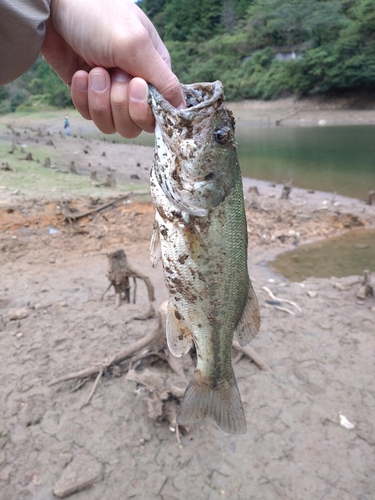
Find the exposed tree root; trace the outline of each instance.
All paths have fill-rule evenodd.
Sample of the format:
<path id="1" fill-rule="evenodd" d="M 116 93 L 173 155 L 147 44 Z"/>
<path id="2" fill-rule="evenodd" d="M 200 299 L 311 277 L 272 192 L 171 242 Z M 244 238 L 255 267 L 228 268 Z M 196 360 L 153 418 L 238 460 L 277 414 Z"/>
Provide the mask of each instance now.
<path id="1" fill-rule="evenodd" d="M 162 419 L 168 421 L 170 430 L 175 433 L 177 442 L 180 443 L 180 431 L 176 422 L 177 416 L 178 401 L 183 397 L 188 380 L 185 372 L 194 371 L 194 363 L 190 354 L 177 358 L 170 353 L 167 345 L 165 331 L 166 323 L 167 301 L 160 306 L 158 313 L 158 325 L 152 332 L 116 354 L 112 358 L 106 359 L 102 362 L 77 372 L 72 372 L 51 381 L 48 385 L 52 386 L 65 381 L 77 379 L 81 381 L 73 390 L 77 390 L 85 384 L 89 377 L 95 376 L 94 384 L 84 405 L 88 404 L 91 400 L 102 376 L 112 367 L 127 360 L 129 361 L 126 378 L 146 388 L 149 394 L 145 401 L 149 417 L 153 419 Z M 143 359 L 156 356 L 167 362 L 174 375 L 167 377 L 163 374 L 147 369 L 137 373 L 136 368 Z M 233 347 L 239 354 L 233 362 L 236 362 L 245 355 L 253 361 L 262 370 L 271 371 L 271 369 L 250 346 L 241 347 L 237 341 L 233 341 Z"/>

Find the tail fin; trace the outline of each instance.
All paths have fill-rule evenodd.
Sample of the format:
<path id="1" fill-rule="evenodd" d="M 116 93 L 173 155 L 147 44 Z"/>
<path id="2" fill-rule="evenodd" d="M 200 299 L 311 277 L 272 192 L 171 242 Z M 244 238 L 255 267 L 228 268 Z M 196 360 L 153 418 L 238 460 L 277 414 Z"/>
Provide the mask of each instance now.
<path id="1" fill-rule="evenodd" d="M 211 417 L 224 432 L 231 434 L 245 434 L 247 429 L 246 420 L 242 403 L 235 377 L 233 372 L 231 379 L 217 388 L 211 388 L 208 384 L 200 382 L 195 373 L 187 388 L 179 410 L 179 414 L 176 422 L 181 425 L 190 425 L 204 418 Z"/>

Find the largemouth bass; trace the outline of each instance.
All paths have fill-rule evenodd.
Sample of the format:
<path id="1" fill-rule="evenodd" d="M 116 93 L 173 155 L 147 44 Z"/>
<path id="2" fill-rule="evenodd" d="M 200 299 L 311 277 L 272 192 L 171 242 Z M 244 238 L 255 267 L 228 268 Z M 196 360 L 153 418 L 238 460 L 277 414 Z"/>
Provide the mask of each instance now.
<path id="1" fill-rule="evenodd" d="M 224 106 L 224 95 L 221 81 L 182 86 L 188 108 L 177 111 L 150 85 L 151 106 L 156 119 L 155 136 L 155 153 L 150 182 L 155 212 L 154 232 L 151 243 L 151 261 L 154 266 L 161 256 L 165 282 L 170 294 L 167 313 L 166 332 L 169 349 L 176 357 L 187 353 L 194 341 L 197 354 L 197 364 L 194 375 L 187 388 L 179 410 L 178 424 L 188 425 L 209 416 L 227 433 L 236 434 L 246 433 L 246 420 L 239 391 L 231 363 L 232 342 L 235 331 L 241 346 L 246 345 L 258 332 L 260 325 L 258 302 L 248 275 L 247 264 L 247 232 L 241 174 L 237 157 L 233 114 Z"/>

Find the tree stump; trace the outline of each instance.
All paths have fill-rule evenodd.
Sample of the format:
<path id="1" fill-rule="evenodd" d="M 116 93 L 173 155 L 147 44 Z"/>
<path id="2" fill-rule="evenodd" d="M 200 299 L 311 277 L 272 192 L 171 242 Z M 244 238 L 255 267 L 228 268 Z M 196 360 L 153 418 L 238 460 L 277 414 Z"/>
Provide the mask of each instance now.
<path id="1" fill-rule="evenodd" d="M 15 144 L 12 144 L 11 148 L 8 152 L 8 154 L 13 154 L 14 152 L 17 148 Z"/>
<path id="2" fill-rule="evenodd" d="M 366 203 L 366 204 L 371 205 L 375 205 L 375 191 L 369 191 L 367 196 Z"/>
<path id="3" fill-rule="evenodd" d="M 289 199 L 290 194 L 292 189 L 292 185 L 291 182 L 288 182 L 284 184 L 283 187 L 280 199 L 285 199 L 285 200 Z"/>
<path id="4" fill-rule="evenodd" d="M 50 157 L 46 157 L 44 163 L 44 167 L 49 168 L 51 167 L 51 162 Z"/>
<path id="5" fill-rule="evenodd" d="M 116 185 L 116 181 L 115 177 L 114 172 L 110 172 L 107 176 L 106 180 L 104 184 L 104 186 L 109 187 L 115 187 Z"/>
<path id="6" fill-rule="evenodd" d="M 24 159 L 24 160 L 29 161 L 33 161 L 32 153 L 29 152 Z"/>
<path id="7" fill-rule="evenodd" d="M 2 166 L 0 170 L 7 171 L 12 171 L 12 169 L 7 161 L 6 160 L 3 164 L 2 162 Z"/>
<path id="8" fill-rule="evenodd" d="M 96 181 L 98 180 L 97 177 L 97 173 L 98 172 L 95 171 L 91 172 L 90 177 L 90 178 L 92 181 Z"/>
<path id="9" fill-rule="evenodd" d="M 375 277 L 373 278 L 369 270 L 365 270 L 361 285 L 357 292 L 356 293 L 356 297 L 362 300 L 365 300 L 367 296 L 368 297 L 374 297 L 375 295 Z"/>
<path id="10" fill-rule="evenodd" d="M 150 303 L 154 301 L 154 288 L 149 278 L 146 276 L 134 270 L 128 263 L 125 252 L 122 249 L 106 255 L 108 259 L 108 276 L 110 284 L 107 290 L 112 286 L 115 288 L 115 303 L 117 308 L 120 304 L 122 296 L 126 303 L 130 303 L 132 298 L 132 303 L 136 304 L 136 278 L 143 280 L 147 288 L 149 301 Z M 132 297 L 131 296 L 130 278 L 133 278 L 134 285 Z"/>
<path id="11" fill-rule="evenodd" d="M 69 172 L 76 174 L 78 174 L 78 173 L 75 166 L 75 162 L 73 161 L 71 161 L 69 165 Z"/>
<path id="12" fill-rule="evenodd" d="M 257 196 L 261 195 L 260 194 L 257 186 L 250 186 L 248 190 L 248 191 L 249 194 L 253 194 Z"/>

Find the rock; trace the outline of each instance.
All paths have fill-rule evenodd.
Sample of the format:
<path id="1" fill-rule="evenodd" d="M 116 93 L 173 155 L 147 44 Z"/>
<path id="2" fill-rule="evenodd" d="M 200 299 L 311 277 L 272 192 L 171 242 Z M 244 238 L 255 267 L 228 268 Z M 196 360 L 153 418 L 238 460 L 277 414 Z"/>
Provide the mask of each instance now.
<path id="1" fill-rule="evenodd" d="M 9 320 L 17 320 L 22 319 L 28 317 L 29 313 L 29 309 L 27 308 L 15 308 L 9 310 L 8 313 Z"/>
<path id="2" fill-rule="evenodd" d="M 5 483 L 9 483 L 10 476 L 12 471 L 12 468 L 10 464 L 7 464 L 0 472 L 0 481 L 4 482 Z"/>
<path id="3" fill-rule="evenodd" d="M 60 498 L 64 498 L 69 496 L 76 492 L 81 491 L 90 487 L 95 483 L 102 480 L 102 465 L 89 454 L 82 454 L 74 457 L 72 461 L 68 465 L 63 472 L 61 477 L 54 486 L 53 494 Z"/>
<path id="4" fill-rule="evenodd" d="M 356 297 L 359 299 L 364 300 L 366 299 L 367 291 L 366 286 L 364 285 L 362 285 L 358 290 L 356 293 Z"/>
<path id="5" fill-rule="evenodd" d="M 38 303 L 34 305 L 34 309 L 36 310 L 40 310 L 45 308 L 46 307 L 45 305 L 41 303 Z"/>
<path id="6" fill-rule="evenodd" d="M 312 298 L 315 298 L 317 296 L 317 292 L 313 291 L 307 291 L 307 295 Z"/>
<path id="7" fill-rule="evenodd" d="M 59 301 L 55 303 L 54 302 L 54 306 L 61 307 L 67 307 L 67 305 L 68 305 L 66 301 L 62 300 L 63 301 Z"/>

